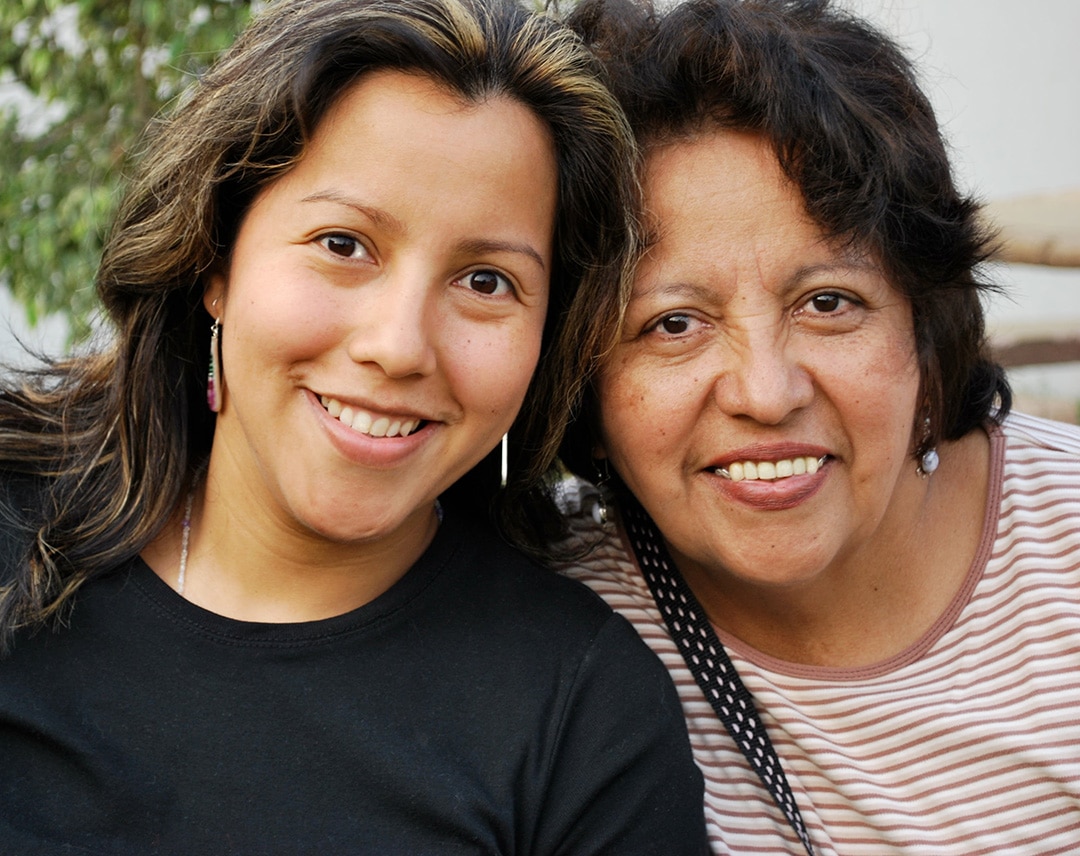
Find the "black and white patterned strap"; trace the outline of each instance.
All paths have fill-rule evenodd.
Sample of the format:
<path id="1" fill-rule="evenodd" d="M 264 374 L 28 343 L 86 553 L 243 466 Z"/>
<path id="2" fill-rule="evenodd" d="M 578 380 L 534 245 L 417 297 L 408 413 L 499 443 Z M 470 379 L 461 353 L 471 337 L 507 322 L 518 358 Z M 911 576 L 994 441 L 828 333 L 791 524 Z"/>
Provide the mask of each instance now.
<path id="1" fill-rule="evenodd" d="M 814 852 L 809 836 L 776 752 L 756 711 L 752 696 L 743 683 L 701 607 L 674 564 L 651 518 L 635 501 L 624 502 L 621 514 L 639 565 L 669 632 L 706 698 L 749 763 L 766 787 L 811 856 Z"/>

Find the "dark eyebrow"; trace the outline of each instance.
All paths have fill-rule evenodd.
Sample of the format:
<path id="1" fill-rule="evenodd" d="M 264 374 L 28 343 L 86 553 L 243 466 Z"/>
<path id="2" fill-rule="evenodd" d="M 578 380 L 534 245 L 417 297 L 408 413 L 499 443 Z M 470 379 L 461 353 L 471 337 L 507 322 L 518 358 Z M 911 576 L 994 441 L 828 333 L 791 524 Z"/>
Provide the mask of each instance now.
<path id="1" fill-rule="evenodd" d="M 346 206 L 362 214 L 381 228 L 397 233 L 404 233 L 406 230 L 403 224 L 395 217 L 382 209 L 366 205 L 348 196 L 332 190 L 325 190 L 303 197 L 300 202 L 330 202 Z"/>
<path id="2" fill-rule="evenodd" d="M 868 273 L 878 275 L 884 275 L 880 268 L 869 260 L 856 257 L 852 257 L 838 261 L 813 265 L 808 265 L 798 269 L 789 280 L 794 283 L 802 281 L 819 274 L 842 273 Z"/>
<path id="3" fill-rule="evenodd" d="M 856 277 L 873 277 L 888 281 L 880 267 L 865 257 L 849 256 L 834 261 L 807 265 L 796 270 L 786 281 L 782 287 L 785 292 L 803 287 L 807 282 L 819 277 L 825 280 L 825 285 L 834 285 L 842 288 L 849 279 Z M 831 277 L 832 283 L 827 282 Z"/>
<path id="4" fill-rule="evenodd" d="M 677 281 L 657 283 L 645 289 L 632 288 L 630 299 L 639 298 L 660 294 L 667 295 L 684 295 L 696 301 L 714 303 L 717 298 L 716 292 L 708 287 L 686 282 Z"/>
<path id="5" fill-rule="evenodd" d="M 495 240 L 479 239 L 472 239 L 462 242 L 461 249 L 468 254 L 476 254 L 499 253 L 503 252 L 519 254 L 531 259 L 546 273 L 547 269 L 544 260 L 538 251 L 529 244 Z"/>
<path id="6" fill-rule="evenodd" d="M 302 198 L 300 202 L 319 202 L 326 201 L 346 206 L 362 214 L 381 228 L 401 234 L 407 231 L 403 223 L 395 217 L 382 209 L 366 205 L 350 197 L 332 190 L 316 192 Z M 470 239 L 461 243 L 460 247 L 463 252 L 471 254 L 480 254 L 504 252 L 519 254 L 531 259 L 546 273 L 546 265 L 540 253 L 529 244 L 507 241 L 480 239 Z"/>

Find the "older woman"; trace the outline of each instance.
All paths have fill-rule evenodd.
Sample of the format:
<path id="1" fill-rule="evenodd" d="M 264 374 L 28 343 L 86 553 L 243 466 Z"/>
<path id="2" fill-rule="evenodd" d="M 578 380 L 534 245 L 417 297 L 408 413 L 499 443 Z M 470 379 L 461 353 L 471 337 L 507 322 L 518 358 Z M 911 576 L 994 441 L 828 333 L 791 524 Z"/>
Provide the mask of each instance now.
<path id="1" fill-rule="evenodd" d="M 1073 852 L 1080 836 L 1080 432 L 1071 427 L 1009 413 L 1010 395 L 1001 370 L 986 354 L 977 265 L 988 253 L 973 203 L 957 192 L 934 116 L 904 57 L 883 35 L 824 2 L 697 0 L 664 13 L 614 0 L 599 0 L 579 7 L 575 22 L 605 57 L 643 149 L 644 221 L 650 234 L 619 330 L 609 317 L 589 321 L 611 337 L 582 418 L 569 433 L 562 457 L 577 473 L 610 488 L 617 520 L 600 504 L 573 520 L 576 539 L 594 546 L 585 561 L 569 568 L 631 619 L 676 678 L 707 787 L 706 813 L 716 852 L 933 853 Z"/>
<path id="2" fill-rule="evenodd" d="M 671 680 L 631 627 L 590 592 L 515 553 L 491 528 L 487 507 L 500 495 L 497 447 L 509 429 L 519 450 L 510 479 L 526 481 L 538 435 L 566 386 L 548 357 L 567 308 L 580 300 L 591 306 L 628 247 L 632 139 L 594 59 L 560 23 L 501 0 L 285 0 L 269 6 L 154 134 L 107 246 L 97 284 L 116 333 L 102 350 L 5 379 L 0 399 L 0 848 L 4 853 L 223 854 L 702 853 L 701 783 Z"/>

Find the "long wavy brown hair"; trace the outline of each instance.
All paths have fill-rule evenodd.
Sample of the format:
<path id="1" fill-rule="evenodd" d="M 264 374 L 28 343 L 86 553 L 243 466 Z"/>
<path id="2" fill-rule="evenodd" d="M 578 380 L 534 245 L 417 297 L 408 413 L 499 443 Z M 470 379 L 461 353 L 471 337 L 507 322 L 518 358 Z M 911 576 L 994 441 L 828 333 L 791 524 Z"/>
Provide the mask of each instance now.
<path id="1" fill-rule="evenodd" d="M 560 22 L 506 0 L 285 0 L 269 7 L 167 117 L 151 126 L 139 166 L 107 240 L 96 285 L 112 331 L 106 345 L 86 354 L 7 374 L 0 396 L 0 468 L 5 473 L 0 508 L 3 523 L 20 529 L 25 549 L 0 576 L 0 645 L 9 643 L 14 629 L 62 617 L 81 584 L 137 555 L 170 519 L 209 454 L 215 422 L 204 401 L 211 320 L 201 305 L 205 277 L 227 259 L 243 215 L 259 191 L 294 167 L 326 111 L 349 85 L 370 70 L 389 68 L 427 74 L 469 102 L 504 94 L 524 104 L 546 123 L 553 136 L 559 173 L 554 267 L 541 363 L 512 432 L 511 483 L 501 493 L 491 455 L 453 489 L 453 501 L 473 502 L 486 511 L 502 496 L 500 518 L 509 535 L 525 543 L 539 536 L 522 503 L 550 462 L 600 342 L 569 340 L 563 320 L 569 315 L 618 313 L 622 273 L 632 255 L 633 139 L 591 53 Z"/>

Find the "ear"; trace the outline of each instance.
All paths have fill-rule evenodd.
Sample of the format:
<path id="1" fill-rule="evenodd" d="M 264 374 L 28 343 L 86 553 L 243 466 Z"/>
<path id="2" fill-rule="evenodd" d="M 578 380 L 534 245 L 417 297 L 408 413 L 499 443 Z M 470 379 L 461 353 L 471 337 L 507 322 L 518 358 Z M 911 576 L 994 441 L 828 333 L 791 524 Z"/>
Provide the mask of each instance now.
<path id="1" fill-rule="evenodd" d="M 223 273 L 217 272 L 210 275 L 207 280 L 207 285 L 203 297 L 203 304 L 208 313 L 215 319 L 221 319 L 224 312 L 224 304 L 226 288 L 226 278 Z"/>
<path id="2" fill-rule="evenodd" d="M 594 443 L 591 453 L 593 460 L 607 460 L 608 455 L 602 441 L 598 440 Z"/>

